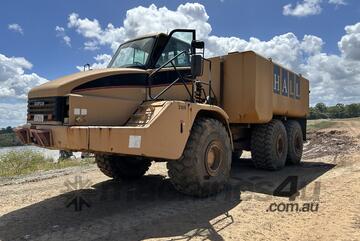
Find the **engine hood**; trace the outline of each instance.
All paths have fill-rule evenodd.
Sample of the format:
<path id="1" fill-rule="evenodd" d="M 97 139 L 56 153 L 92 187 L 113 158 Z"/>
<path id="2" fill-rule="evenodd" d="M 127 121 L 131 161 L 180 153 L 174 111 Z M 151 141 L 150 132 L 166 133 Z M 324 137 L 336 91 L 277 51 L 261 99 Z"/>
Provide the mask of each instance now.
<path id="1" fill-rule="evenodd" d="M 65 76 L 52 81 L 50 81 L 39 86 L 35 87 L 31 89 L 28 95 L 29 98 L 48 97 L 55 96 L 64 96 L 72 92 L 73 89 L 88 82 L 98 79 L 110 76 L 128 74 L 147 74 L 146 70 L 137 69 L 129 68 L 109 68 L 107 69 L 91 70 L 77 73 Z"/>

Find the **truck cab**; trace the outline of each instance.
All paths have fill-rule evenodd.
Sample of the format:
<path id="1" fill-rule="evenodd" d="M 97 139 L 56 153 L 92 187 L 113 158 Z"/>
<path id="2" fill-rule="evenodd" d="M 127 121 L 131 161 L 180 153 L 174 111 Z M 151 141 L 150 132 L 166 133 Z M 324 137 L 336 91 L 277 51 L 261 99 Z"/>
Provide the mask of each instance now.
<path id="1" fill-rule="evenodd" d="M 195 38 L 195 32 L 178 30 L 167 35 L 163 33 L 145 36 L 123 43 L 117 50 L 107 68 L 99 70 L 90 70 L 77 73 L 54 80 L 32 89 L 29 93 L 27 122 L 32 125 L 123 125 L 129 117 L 143 101 L 150 99 L 148 91 L 150 86 L 153 95 L 176 80 L 179 73 L 186 76 L 190 75 L 190 57 L 191 43 Z M 174 90 L 161 96 L 161 99 L 183 100 L 190 99 L 184 89 L 175 86 Z M 179 56 L 165 66 L 162 65 L 182 52 Z M 152 72 L 164 66 L 154 74 Z M 116 107 L 117 111 L 112 110 Z"/>

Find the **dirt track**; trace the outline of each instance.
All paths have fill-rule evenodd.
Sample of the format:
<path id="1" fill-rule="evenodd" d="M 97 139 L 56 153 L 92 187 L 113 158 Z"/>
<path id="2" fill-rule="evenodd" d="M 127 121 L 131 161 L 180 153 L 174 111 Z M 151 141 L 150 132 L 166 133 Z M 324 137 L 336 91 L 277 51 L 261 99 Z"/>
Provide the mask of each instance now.
<path id="1" fill-rule="evenodd" d="M 137 182 L 129 183 L 117 183 L 110 180 L 93 167 L 85 169 L 74 169 L 63 175 L 57 175 L 51 178 L 31 178 L 14 185 L 14 181 L 0 184 L 0 240 L 140 240 L 144 239 L 163 240 L 360 240 L 360 121 L 343 121 L 340 127 L 309 133 L 310 140 L 304 151 L 304 162 L 299 166 L 289 166 L 279 172 L 268 172 L 254 169 L 248 152 L 240 162 L 233 163 L 231 183 L 222 194 L 206 199 L 196 199 L 178 194 L 172 187 L 167 177 L 165 164 L 161 163 L 153 164 L 146 176 Z M 289 201 L 289 197 L 273 196 L 274 189 L 289 176 L 297 176 L 300 195 L 293 201 Z M 269 211 L 269 206 L 274 203 L 278 205 L 311 203 L 318 204 L 318 210 L 313 212 Z M 74 211 L 75 205 L 65 206 L 73 200 L 83 200 L 91 206 L 82 205 L 82 211 Z"/>

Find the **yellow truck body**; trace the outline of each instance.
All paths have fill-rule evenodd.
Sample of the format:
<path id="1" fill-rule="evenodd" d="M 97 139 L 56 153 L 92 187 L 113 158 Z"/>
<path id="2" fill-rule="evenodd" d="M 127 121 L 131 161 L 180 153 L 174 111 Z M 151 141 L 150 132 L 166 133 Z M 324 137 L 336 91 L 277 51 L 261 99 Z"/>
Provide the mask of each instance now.
<path id="1" fill-rule="evenodd" d="M 199 196 L 215 193 L 223 188 L 229 175 L 232 154 L 234 158 L 239 157 L 242 150 L 252 151 L 255 167 L 276 170 L 284 166 L 285 162 L 298 163 L 301 158 L 303 141 L 306 137 L 306 117 L 309 112 L 309 82 L 306 78 L 251 51 L 230 53 L 208 59 L 204 58 L 204 42 L 196 41 L 195 30 L 183 30 L 179 29 L 167 34 L 150 35 L 131 40 L 121 45 L 107 68 L 98 70 L 89 70 L 62 77 L 34 88 L 28 94 L 27 126 L 19 128 L 15 131 L 23 143 L 33 144 L 47 148 L 71 151 L 94 152 L 99 167 L 106 175 L 116 178 L 138 177 L 144 174 L 152 161 L 168 161 L 169 174 L 176 188 L 182 192 Z M 197 53 L 198 49 L 203 49 L 202 54 Z"/>

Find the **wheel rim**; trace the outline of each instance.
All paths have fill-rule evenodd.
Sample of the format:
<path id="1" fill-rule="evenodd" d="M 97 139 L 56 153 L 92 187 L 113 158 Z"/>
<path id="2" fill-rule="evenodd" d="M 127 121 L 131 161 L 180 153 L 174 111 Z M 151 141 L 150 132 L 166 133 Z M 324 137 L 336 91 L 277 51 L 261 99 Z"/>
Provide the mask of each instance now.
<path id="1" fill-rule="evenodd" d="M 220 146 L 218 142 L 213 142 L 209 144 L 206 151 L 205 161 L 205 165 L 207 173 L 211 176 L 216 176 L 221 165 L 222 161 L 222 152 Z"/>
<path id="2" fill-rule="evenodd" d="M 277 154 L 280 158 L 281 157 L 284 151 L 284 140 L 282 136 L 280 135 L 279 135 L 276 142 L 276 148 Z"/>

